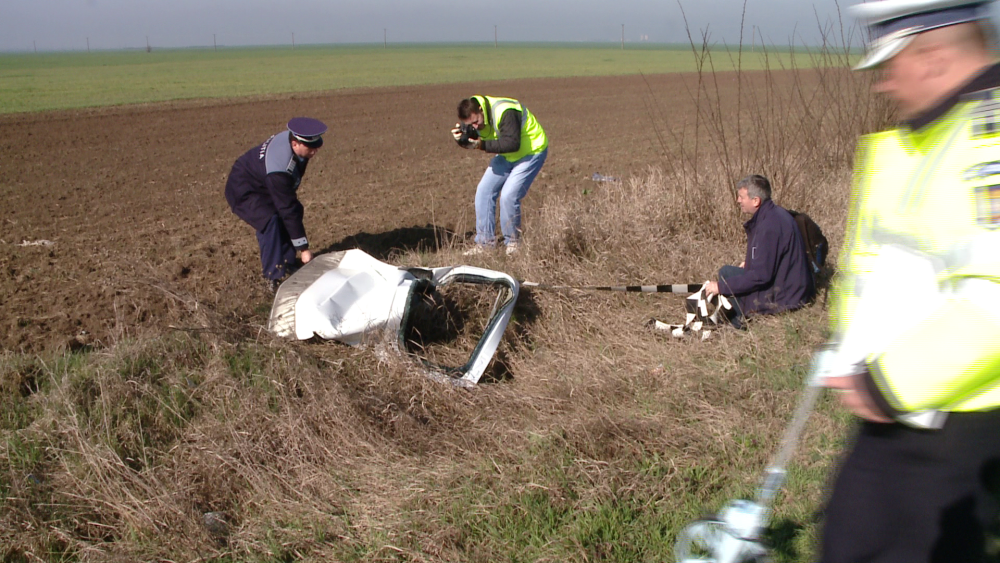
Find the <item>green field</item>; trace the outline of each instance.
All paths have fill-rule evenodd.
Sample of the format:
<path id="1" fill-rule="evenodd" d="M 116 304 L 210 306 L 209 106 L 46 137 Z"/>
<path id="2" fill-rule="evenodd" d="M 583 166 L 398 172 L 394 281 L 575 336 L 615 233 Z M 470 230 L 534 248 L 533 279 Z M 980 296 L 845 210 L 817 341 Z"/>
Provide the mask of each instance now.
<path id="1" fill-rule="evenodd" d="M 242 97 L 340 89 L 542 77 L 599 76 L 680 72 L 697 70 L 697 59 L 688 45 L 659 45 L 627 46 L 623 51 L 618 44 L 503 44 L 496 48 L 491 44 L 430 45 L 320 46 L 164 50 L 10 54 L 0 54 L 0 114 L 204 98 Z M 809 54 L 769 51 L 766 63 L 759 49 L 743 54 L 742 69 L 784 68 L 793 62 L 799 67 L 813 64 Z M 720 48 L 713 52 L 714 70 L 732 70 L 736 55 Z"/>

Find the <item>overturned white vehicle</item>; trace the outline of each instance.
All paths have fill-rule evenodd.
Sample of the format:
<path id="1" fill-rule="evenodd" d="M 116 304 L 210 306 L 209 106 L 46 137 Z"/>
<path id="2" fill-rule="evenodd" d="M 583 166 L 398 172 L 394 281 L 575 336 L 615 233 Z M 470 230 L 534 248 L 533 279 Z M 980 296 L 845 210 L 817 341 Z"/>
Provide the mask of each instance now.
<path id="1" fill-rule="evenodd" d="M 431 373 L 461 385 L 473 385 L 478 383 L 494 355 L 512 315 L 519 291 L 518 281 L 505 273 L 468 266 L 433 268 L 400 268 L 380 261 L 360 250 L 349 250 L 317 256 L 285 281 L 276 293 L 268 328 L 276 336 L 304 340 L 314 337 L 337 340 L 354 346 L 386 344 L 401 353 L 407 353 L 407 339 L 419 322 L 424 309 L 420 305 L 428 295 L 449 284 L 469 284 L 497 289 L 496 298 L 468 360 L 463 366 L 450 367 L 421 360 Z"/>

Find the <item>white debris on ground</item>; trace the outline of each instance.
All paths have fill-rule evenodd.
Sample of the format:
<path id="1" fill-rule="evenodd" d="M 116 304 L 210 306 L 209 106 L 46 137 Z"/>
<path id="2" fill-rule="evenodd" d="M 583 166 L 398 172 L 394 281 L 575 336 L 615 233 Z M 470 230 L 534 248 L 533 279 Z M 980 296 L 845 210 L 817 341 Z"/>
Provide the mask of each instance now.
<path id="1" fill-rule="evenodd" d="M 498 292 L 485 329 L 467 362 L 459 367 L 425 365 L 433 377 L 460 385 L 476 385 L 492 359 L 510 319 L 519 293 L 519 282 L 505 273 L 468 266 L 432 268 L 400 268 L 380 261 L 360 250 L 355 249 L 317 256 L 287 279 L 277 290 L 268 326 L 269 331 L 279 337 L 307 340 L 313 337 L 336 340 L 354 346 L 369 346 L 383 353 L 386 348 L 405 354 L 405 336 L 419 315 L 415 306 L 421 295 L 438 287 L 453 283 L 492 288 Z"/>

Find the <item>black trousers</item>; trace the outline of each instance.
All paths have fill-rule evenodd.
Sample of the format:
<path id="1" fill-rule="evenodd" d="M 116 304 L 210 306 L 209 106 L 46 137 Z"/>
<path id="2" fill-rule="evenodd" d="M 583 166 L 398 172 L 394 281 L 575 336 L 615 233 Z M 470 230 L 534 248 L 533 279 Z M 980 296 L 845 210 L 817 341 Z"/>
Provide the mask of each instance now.
<path id="1" fill-rule="evenodd" d="M 740 304 L 739 299 L 735 295 L 728 298 L 733 307 L 726 315 L 734 328 L 741 329 L 745 328 L 744 321 L 745 317 Z M 720 289 L 724 286 L 727 279 L 741 275 L 745 272 L 744 268 L 730 265 L 725 265 L 720 268 L 718 272 L 718 281 Z"/>
<path id="2" fill-rule="evenodd" d="M 985 534 L 995 529 L 998 505 L 995 495 L 1000 472 L 1000 410 L 972 413 L 952 413 L 941 430 L 917 430 L 901 424 L 863 423 L 835 481 L 825 512 L 825 525 L 822 533 L 821 558 L 822 563 L 869 562 L 873 563 L 978 562 L 985 560 Z"/>
<path id="3" fill-rule="evenodd" d="M 279 280 L 285 276 L 289 269 L 295 268 L 296 260 L 296 251 L 281 219 L 275 214 L 268 222 L 264 229 L 256 233 L 259 246 L 262 265 L 262 273 L 265 278 L 271 280 Z"/>

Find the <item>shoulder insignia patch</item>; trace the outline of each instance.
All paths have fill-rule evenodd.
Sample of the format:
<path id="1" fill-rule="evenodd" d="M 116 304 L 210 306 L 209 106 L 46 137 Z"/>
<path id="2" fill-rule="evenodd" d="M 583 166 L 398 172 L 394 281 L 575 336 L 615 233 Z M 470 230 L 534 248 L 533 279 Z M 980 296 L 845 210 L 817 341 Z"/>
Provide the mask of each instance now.
<path id="1" fill-rule="evenodd" d="M 972 137 L 977 138 L 992 137 L 1000 135 L 1000 99 L 999 101 L 994 93 L 979 104 L 971 113 L 972 131 Z"/>
<path id="2" fill-rule="evenodd" d="M 273 140 L 274 136 L 273 135 L 269 138 L 261 145 L 259 153 L 259 160 L 264 160 L 267 148 L 272 140 Z"/>
<path id="3" fill-rule="evenodd" d="M 968 181 L 1000 174 L 1000 161 L 993 161 L 991 162 L 987 162 L 979 163 L 969 167 L 963 174 L 963 180 Z"/>
<path id="4" fill-rule="evenodd" d="M 289 174 L 294 176 L 296 171 L 296 160 L 293 155 L 290 159 L 285 171 Z"/>
<path id="5" fill-rule="evenodd" d="M 978 186 L 975 191 L 975 195 L 977 212 L 977 222 L 980 226 L 991 229 L 996 229 L 1000 224 L 1000 185 Z"/>

